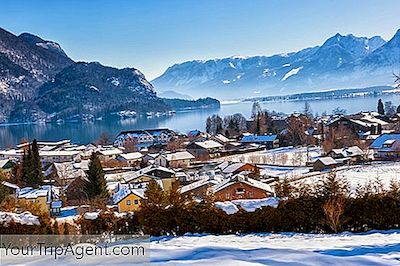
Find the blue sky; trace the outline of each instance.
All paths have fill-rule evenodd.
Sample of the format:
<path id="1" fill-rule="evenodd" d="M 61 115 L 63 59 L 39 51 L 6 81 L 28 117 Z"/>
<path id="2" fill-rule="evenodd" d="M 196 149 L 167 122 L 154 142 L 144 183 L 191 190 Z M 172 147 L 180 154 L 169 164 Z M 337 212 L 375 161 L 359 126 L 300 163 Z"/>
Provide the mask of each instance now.
<path id="1" fill-rule="evenodd" d="M 167 67 L 175 63 L 196 59 L 205 59 L 225 57 L 233 55 L 269 55 L 277 53 L 295 51 L 306 47 L 318 45 L 337 32 L 344 34 L 352 33 L 358 36 L 369 36 L 379 35 L 388 40 L 400 26 L 398 0 L 334 0 L 242 0 L 111 0 L 86 0 L 46 0 L 1 0 L 0 26 L 14 33 L 31 32 L 44 38 L 54 40 L 60 43 L 69 56 L 78 61 L 98 61 L 106 65 L 121 67 L 132 66 L 138 68 L 151 80 L 164 72 Z"/>

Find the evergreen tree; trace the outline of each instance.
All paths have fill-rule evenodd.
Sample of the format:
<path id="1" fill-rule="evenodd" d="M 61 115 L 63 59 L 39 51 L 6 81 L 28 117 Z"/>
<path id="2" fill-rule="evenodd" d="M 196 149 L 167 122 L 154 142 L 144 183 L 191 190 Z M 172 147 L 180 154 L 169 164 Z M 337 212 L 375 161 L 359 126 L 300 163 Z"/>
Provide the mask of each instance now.
<path id="1" fill-rule="evenodd" d="M 378 103 L 378 105 L 377 110 L 379 114 L 383 115 L 385 114 L 384 105 L 381 98 L 380 100 L 379 98 Z"/>
<path id="2" fill-rule="evenodd" d="M 106 181 L 104 177 L 104 172 L 100 161 L 96 153 L 92 153 L 89 164 L 89 168 L 87 174 L 88 181 L 86 182 L 85 186 L 85 190 L 90 200 L 91 199 L 98 197 L 102 198 L 106 198 L 109 196 L 108 193 L 106 186 Z"/>
<path id="3" fill-rule="evenodd" d="M 151 179 L 147 186 L 147 188 L 144 195 L 145 197 L 142 201 L 142 208 L 149 207 L 161 207 L 165 205 L 166 203 L 166 197 L 163 190 L 162 189 L 154 179 Z"/>
<path id="4" fill-rule="evenodd" d="M 42 185 L 43 183 L 43 175 L 38 146 L 37 141 L 35 138 L 32 143 L 31 154 L 31 167 L 32 175 L 35 181 L 36 185 Z"/>
<path id="5" fill-rule="evenodd" d="M 335 171 L 331 172 L 330 172 L 324 181 L 321 188 L 321 193 L 323 197 L 328 198 L 335 198 L 340 197 L 347 196 L 348 190 L 348 183 L 344 180 L 340 178 L 338 178 L 337 174 Z"/>
<path id="6" fill-rule="evenodd" d="M 400 113 L 400 104 L 398 107 L 397 105 L 396 113 Z"/>

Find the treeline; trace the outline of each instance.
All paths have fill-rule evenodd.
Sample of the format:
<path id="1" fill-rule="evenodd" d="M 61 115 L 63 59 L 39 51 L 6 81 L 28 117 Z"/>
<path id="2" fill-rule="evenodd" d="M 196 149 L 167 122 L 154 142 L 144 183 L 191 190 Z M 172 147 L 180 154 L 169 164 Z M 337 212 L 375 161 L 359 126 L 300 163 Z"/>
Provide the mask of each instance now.
<path id="1" fill-rule="evenodd" d="M 240 211 L 234 214 L 229 215 L 214 206 L 212 194 L 201 202 L 195 201 L 178 193 L 178 183 L 174 184 L 172 190 L 168 193 L 164 192 L 156 182 L 150 182 L 146 195 L 146 199 L 141 202 L 141 210 L 135 213 L 124 216 L 116 216 L 110 211 L 102 211 L 97 219 L 89 220 L 82 218 L 78 219 L 75 225 L 60 225 L 41 218 L 41 226 L 23 226 L 16 224 L 11 224 L 7 227 L 0 227 L 0 233 L 43 233 L 66 234 L 97 234 L 104 233 L 125 234 L 140 233 L 154 235 L 182 235 L 186 233 L 200 233 L 223 234 L 270 232 L 331 233 L 344 231 L 357 232 L 363 232 L 374 229 L 384 230 L 400 228 L 400 185 L 396 182 L 392 182 L 389 190 L 384 190 L 379 180 L 358 188 L 350 198 L 348 184 L 332 173 L 321 184 L 292 186 L 286 179 L 277 185 L 276 191 L 281 200 L 277 208 L 269 207 L 264 207 L 253 212 Z"/>
<path id="2" fill-rule="evenodd" d="M 209 108 L 211 107 L 218 108 L 220 107 L 220 102 L 216 99 L 208 97 L 206 98 L 202 98 L 195 100 L 174 99 L 171 99 L 163 98 L 163 100 L 167 105 L 176 110 L 185 109 Z"/>

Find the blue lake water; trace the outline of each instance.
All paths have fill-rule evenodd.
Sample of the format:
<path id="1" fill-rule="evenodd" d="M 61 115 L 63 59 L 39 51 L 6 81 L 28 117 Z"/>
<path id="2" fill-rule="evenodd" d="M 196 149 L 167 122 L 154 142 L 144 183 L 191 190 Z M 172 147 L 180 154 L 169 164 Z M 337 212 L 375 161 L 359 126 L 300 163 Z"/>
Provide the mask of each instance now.
<path id="1" fill-rule="evenodd" d="M 45 141 L 65 139 L 71 139 L 73 142 L 85 144 L 96 140 L 104 132 L 108 133 L 111 137 L 115 137 L 120 131 L 128 130 L 165 127 L 170 128 L 185 133 L 193 129 L 197 129 L 204 130 L 206 118 L 214 113 L 223 116 L 236 113 L 241 113 L 247 117 L 250 117 L 252 102 L 239 102 L 241 103 L 222 104 L 220 109 L 193 110 L 184 112 L 178 112 L 171 116 L 164 116 L 148 118 L 146 117 L 139 117 L 135 119 L 127 119 L 123 120 L 115 119 L 106 119 L 98 121 L 79 123 L 47 124 L 29 124 L 7 125 L 0 125 L 0 148 L 8 147 L 19 143 L 22 138 L 32 139 L 35 138 Z M 339 107 L 347 110 L 347 113 L 355 113 L 361 111 L 371 111 L 376 110 L 377 102 L 379 98 L 370 96 L 371 97 L 360 97 L 343 99 L 321 100 L 308 101 L 314 113 L 331 112 L 334 108 Z M 301 111 L 304 107 L 305 101 L 278 101 L 276 102 L 261 102 L 262 107 L 271 111 L 273 110 L 286 113 L 291 113 L 297 111 Z M 383 101 L 391 101 L 395 105 L 400 104 L 400 95 L 396 94 L 389 94 L 381 97 Z"/>

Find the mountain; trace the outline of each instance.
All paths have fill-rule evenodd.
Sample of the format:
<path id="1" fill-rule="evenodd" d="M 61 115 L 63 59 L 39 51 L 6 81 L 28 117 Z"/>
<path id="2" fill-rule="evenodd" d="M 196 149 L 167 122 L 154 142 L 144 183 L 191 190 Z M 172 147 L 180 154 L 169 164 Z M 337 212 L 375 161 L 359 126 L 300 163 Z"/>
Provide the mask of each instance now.
<path id="1" fill-rule="evenodd" d="M 128 110 L 139 112 L 146 112 L 150 111 L 159 112 L 171 110 L 175 105 L 189 107 L 209 103 L 187 101 L 183 100 L 169 104 L 157 95 L 153 87 L 139 70 L 132 68 L 126 68 L 120 69 L 104 66 L 98 63 L 75 62 L 69 58 L 58 43 L 46 40 L 29 33 L 24 33 L 18 36 L 0 28 L 0 122 L 54 121 L 60 119 L 80 118 L 84 119 L 119 111 Z"/>
<path id="2" fill-rule="evenodd" d="M 127 68 L 119 69 L 111 67 L 107 67 L 95 62 L 91 63 L 79 62 L 64 69 L 55 76 L 54 80 L 45 84 L 39 88 L 38 97 L 34 99 L 35 106 L 45 113 L 59 118 L 63 118 L 77 115 L 82 116 L 87 114 L 92 115 L 101 115 L 112 112 L 124 110 L 135 110 L 136 112 L 155 111 L 163 111 L 171 109 L 163 100 L 157 97 L 152 85 L 148 82 L 140 71 L 134 68 Z"/>
<path id="3" fill-rule="evenodd" d="M 185 93 L 198 97 L 211 96 L 225 99 L 234 98 L 254 97 L 264 95 L 280 95 L 329 89 L 338 89 L 346 87 L 363 87 L 393 84 L 393 71 L 400 71 L 399 31 L 387 42 L 377 35 L 371 38 L 363 37 L 357 37 L 351 34 L 345 36 L 338 33 L 325 41 L 322 45 L 295 52 L 270 56 L 257 56 L 251 57 L 235 56 L 221 59 L 203 60 L 197 60 L 185 62 L 171 66 L 159 77 L 151 82 L 159 92 L 170 90 L 180 93 Z"/>
<path id="4" fill-rule="evenodd" d="M 0 121 L 7 121 L 10 113 L 14 108 L 17 102 L 26 102 L 32 100 L 37 94 L 37 90 L 40 86 L 49 81 L 60 71 L 66 67 L 75 63 L 64 53 L 59 45 L 53 42 L 45 41 L 41 39 L 36 43 L 31 35 L 25 34 L 17 36 L 5 30 L 0 28 Z M 45 44 L 52 43 L 60 49 L 56 51 L 53 49 L 46 48 Z"/>
<path id="5" fill-rule="evenodd" d="M 175 91 L 174 91 L 169 90 L 165 91 L 158 93 L 158 96 L 162 98 L 171 99 L 180 99 L 189 100 L 193 100 L 193 98 L 192 97 L 188 95 L 175 92 Z"/>

